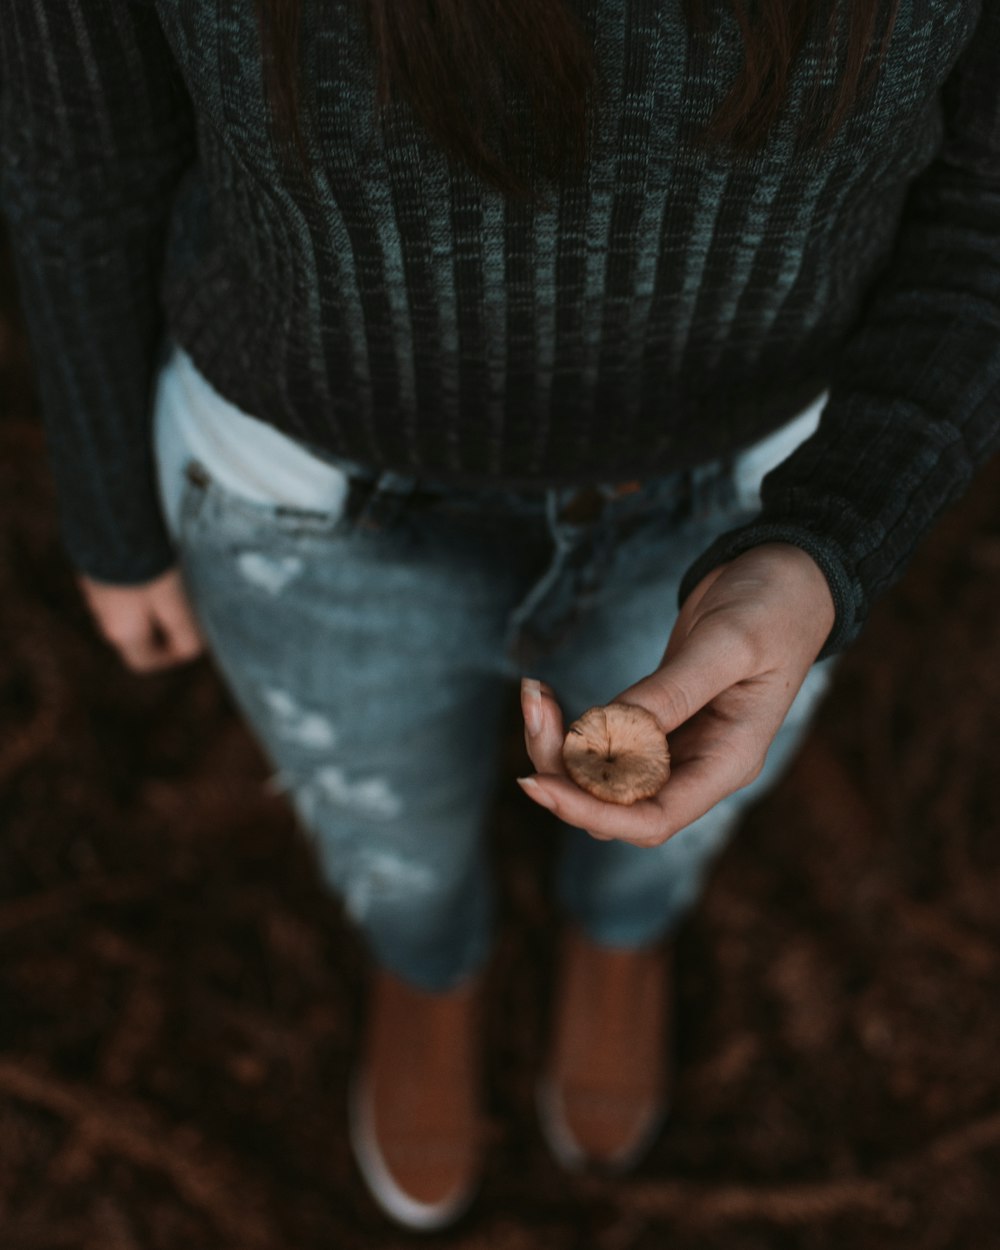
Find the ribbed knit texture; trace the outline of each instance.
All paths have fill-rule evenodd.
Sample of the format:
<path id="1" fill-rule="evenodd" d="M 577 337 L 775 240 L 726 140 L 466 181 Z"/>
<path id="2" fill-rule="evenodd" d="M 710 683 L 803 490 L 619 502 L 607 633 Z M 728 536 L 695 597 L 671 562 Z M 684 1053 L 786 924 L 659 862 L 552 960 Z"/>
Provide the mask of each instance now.
<path id="1" fill-rule="evenodd" d="M 688 575 L 683 593 L 714 565 L 761 541 L 789 541 L 808 550 L 827 574 L 838 608 L 827 654 L 855 636 L 873 600 L 900 572 L 920 537 L 999 441 L 1000 408 L 1000 0 L 904 0 L 878 85 L 824 154 L 802 154 L 794 139 L 821 50 L 811 45 L 797 66 L 789 107 L 760 155 L 744 159 L 704 150 L 695 139 L 740 66 L 741 42 L 727 9 L 711 36 L 689 37 L 678 0 L 580 0 L 608 88 L 586 177 L 555 191 L 547 208 L 511 203 L 450 163 L 402 106 L 397 129 L 386 140 L 373 114 L 373 68 L 355 1 L 306 2 L 303 54 L 312 181 L 282 170 L 268 126 L 253 5 L 247 0 L 13 0 L 0 24 L 3 166 L 0 187 L 35 357 L 68 552 L 76 567 L 101 580 L 133 584 L 160 573 L 174 560 L 155 494 L 149 426 L 151 389 L 165 332 L 175 336 L 226 399 L 322 452 L 470 486 L 534 486 L 644 477 L 734 453 L 790 418 L 825 386 L 832 388 L 819 433 L 766 480 L 761 521 L 718 542 Z"/>

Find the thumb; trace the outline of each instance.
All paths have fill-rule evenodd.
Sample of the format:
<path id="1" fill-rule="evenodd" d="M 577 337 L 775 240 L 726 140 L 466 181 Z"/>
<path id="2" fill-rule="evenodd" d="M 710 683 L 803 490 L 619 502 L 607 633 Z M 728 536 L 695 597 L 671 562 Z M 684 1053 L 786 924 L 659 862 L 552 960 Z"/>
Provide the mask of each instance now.
<path id="1" fill-rule="evenodd" d="M 721 618 L 705 617 L 685 636 L 677 640 L 676 630 L 663 662 L 655 672 L 634 684 L 617 696 L 617 700 L 642 706 L 656 718 L 663 732 L 668 735 L 721 693 L 750 675 L 752 668 L 744 635 Z"/>

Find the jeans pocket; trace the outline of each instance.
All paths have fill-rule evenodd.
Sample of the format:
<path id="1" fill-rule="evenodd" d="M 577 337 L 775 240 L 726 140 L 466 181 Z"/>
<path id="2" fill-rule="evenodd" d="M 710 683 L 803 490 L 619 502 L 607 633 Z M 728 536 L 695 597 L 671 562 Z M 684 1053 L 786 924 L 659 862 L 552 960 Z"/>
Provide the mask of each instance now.
<path id="1" fill-rule="evenodd" d="M 225 486 L 195 457 L 188 457 L 183 466 L 184 480 L 180 495 L 178 535 L 182 545 L 216 538 L 227 543 L 268 539 L 274 541 L 330 538 L 347 533 L 353 525 L 347 504 L 351 482 L 348 478 L 342 495 L 327 508 L 303 507 L 251 498 Z"/>

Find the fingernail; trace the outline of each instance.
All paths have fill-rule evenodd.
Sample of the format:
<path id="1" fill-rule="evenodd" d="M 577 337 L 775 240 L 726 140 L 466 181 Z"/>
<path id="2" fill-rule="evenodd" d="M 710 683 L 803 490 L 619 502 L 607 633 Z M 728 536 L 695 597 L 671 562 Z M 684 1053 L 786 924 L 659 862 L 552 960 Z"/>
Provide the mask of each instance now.
<path id="1" fill-rule="evenodd" d="M 541 805 L 551 810 L 554 806 L 554 802 L 548 794 L 537 782 L 533 777 L 522 777 L 516 779 L 526 793 Z"/>
<path id="2" fill-rule="evenodd" d="M 527 696 L 524 702 L 524 712 L 527 729 L 532 736 L 538 735 L 542 728 L 542 715 L 540 683 L 537 679 L 522 678 L 522 693 Z"/>

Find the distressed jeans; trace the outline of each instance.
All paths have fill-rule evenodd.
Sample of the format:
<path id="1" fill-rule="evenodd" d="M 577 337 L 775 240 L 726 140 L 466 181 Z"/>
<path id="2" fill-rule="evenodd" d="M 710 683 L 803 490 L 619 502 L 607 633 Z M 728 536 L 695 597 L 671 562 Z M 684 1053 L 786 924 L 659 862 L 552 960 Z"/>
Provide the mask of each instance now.
<path id="1" fill-rule="evenodd" d="M 658 668 L 676 615 L 678 583 L 686 568 L 717 534 L 749 517 L 758 507 L 760 479 L 813 425 L 800 422 L 727 464 L 718 463 L 649 480 L 628 494 L 611 487 L 472 491 L 341 464 L 348 486 L 338 507 L 322 510 L 260 502 L 225 485 L 185 447 L 170 407 L 178 402 L 167 363 L 158 384 L 154 414 L 160 488 L 186 587 L 219 671 L 260 744 L 306 835 L 315 843 L 323 870 L 380 964 L 416 986 L 442 991 L 481 966 L 490 948 L 494 898 L 483 828 L 497 777 L 498 743 L 508 684 L 527 674 L 551 683 L 568 722 Z M 813 666 L 756 780 L 658 848 L 638 848 L 552 823 L 561 844 L 556 885 L 560 906 L 595 942 L 616 946 L 642 946 L 673 931 L 697 898 L 706 872 L 746 809 L 770 787 L 792 756 L 829 677 L 830 661 Z"/>

